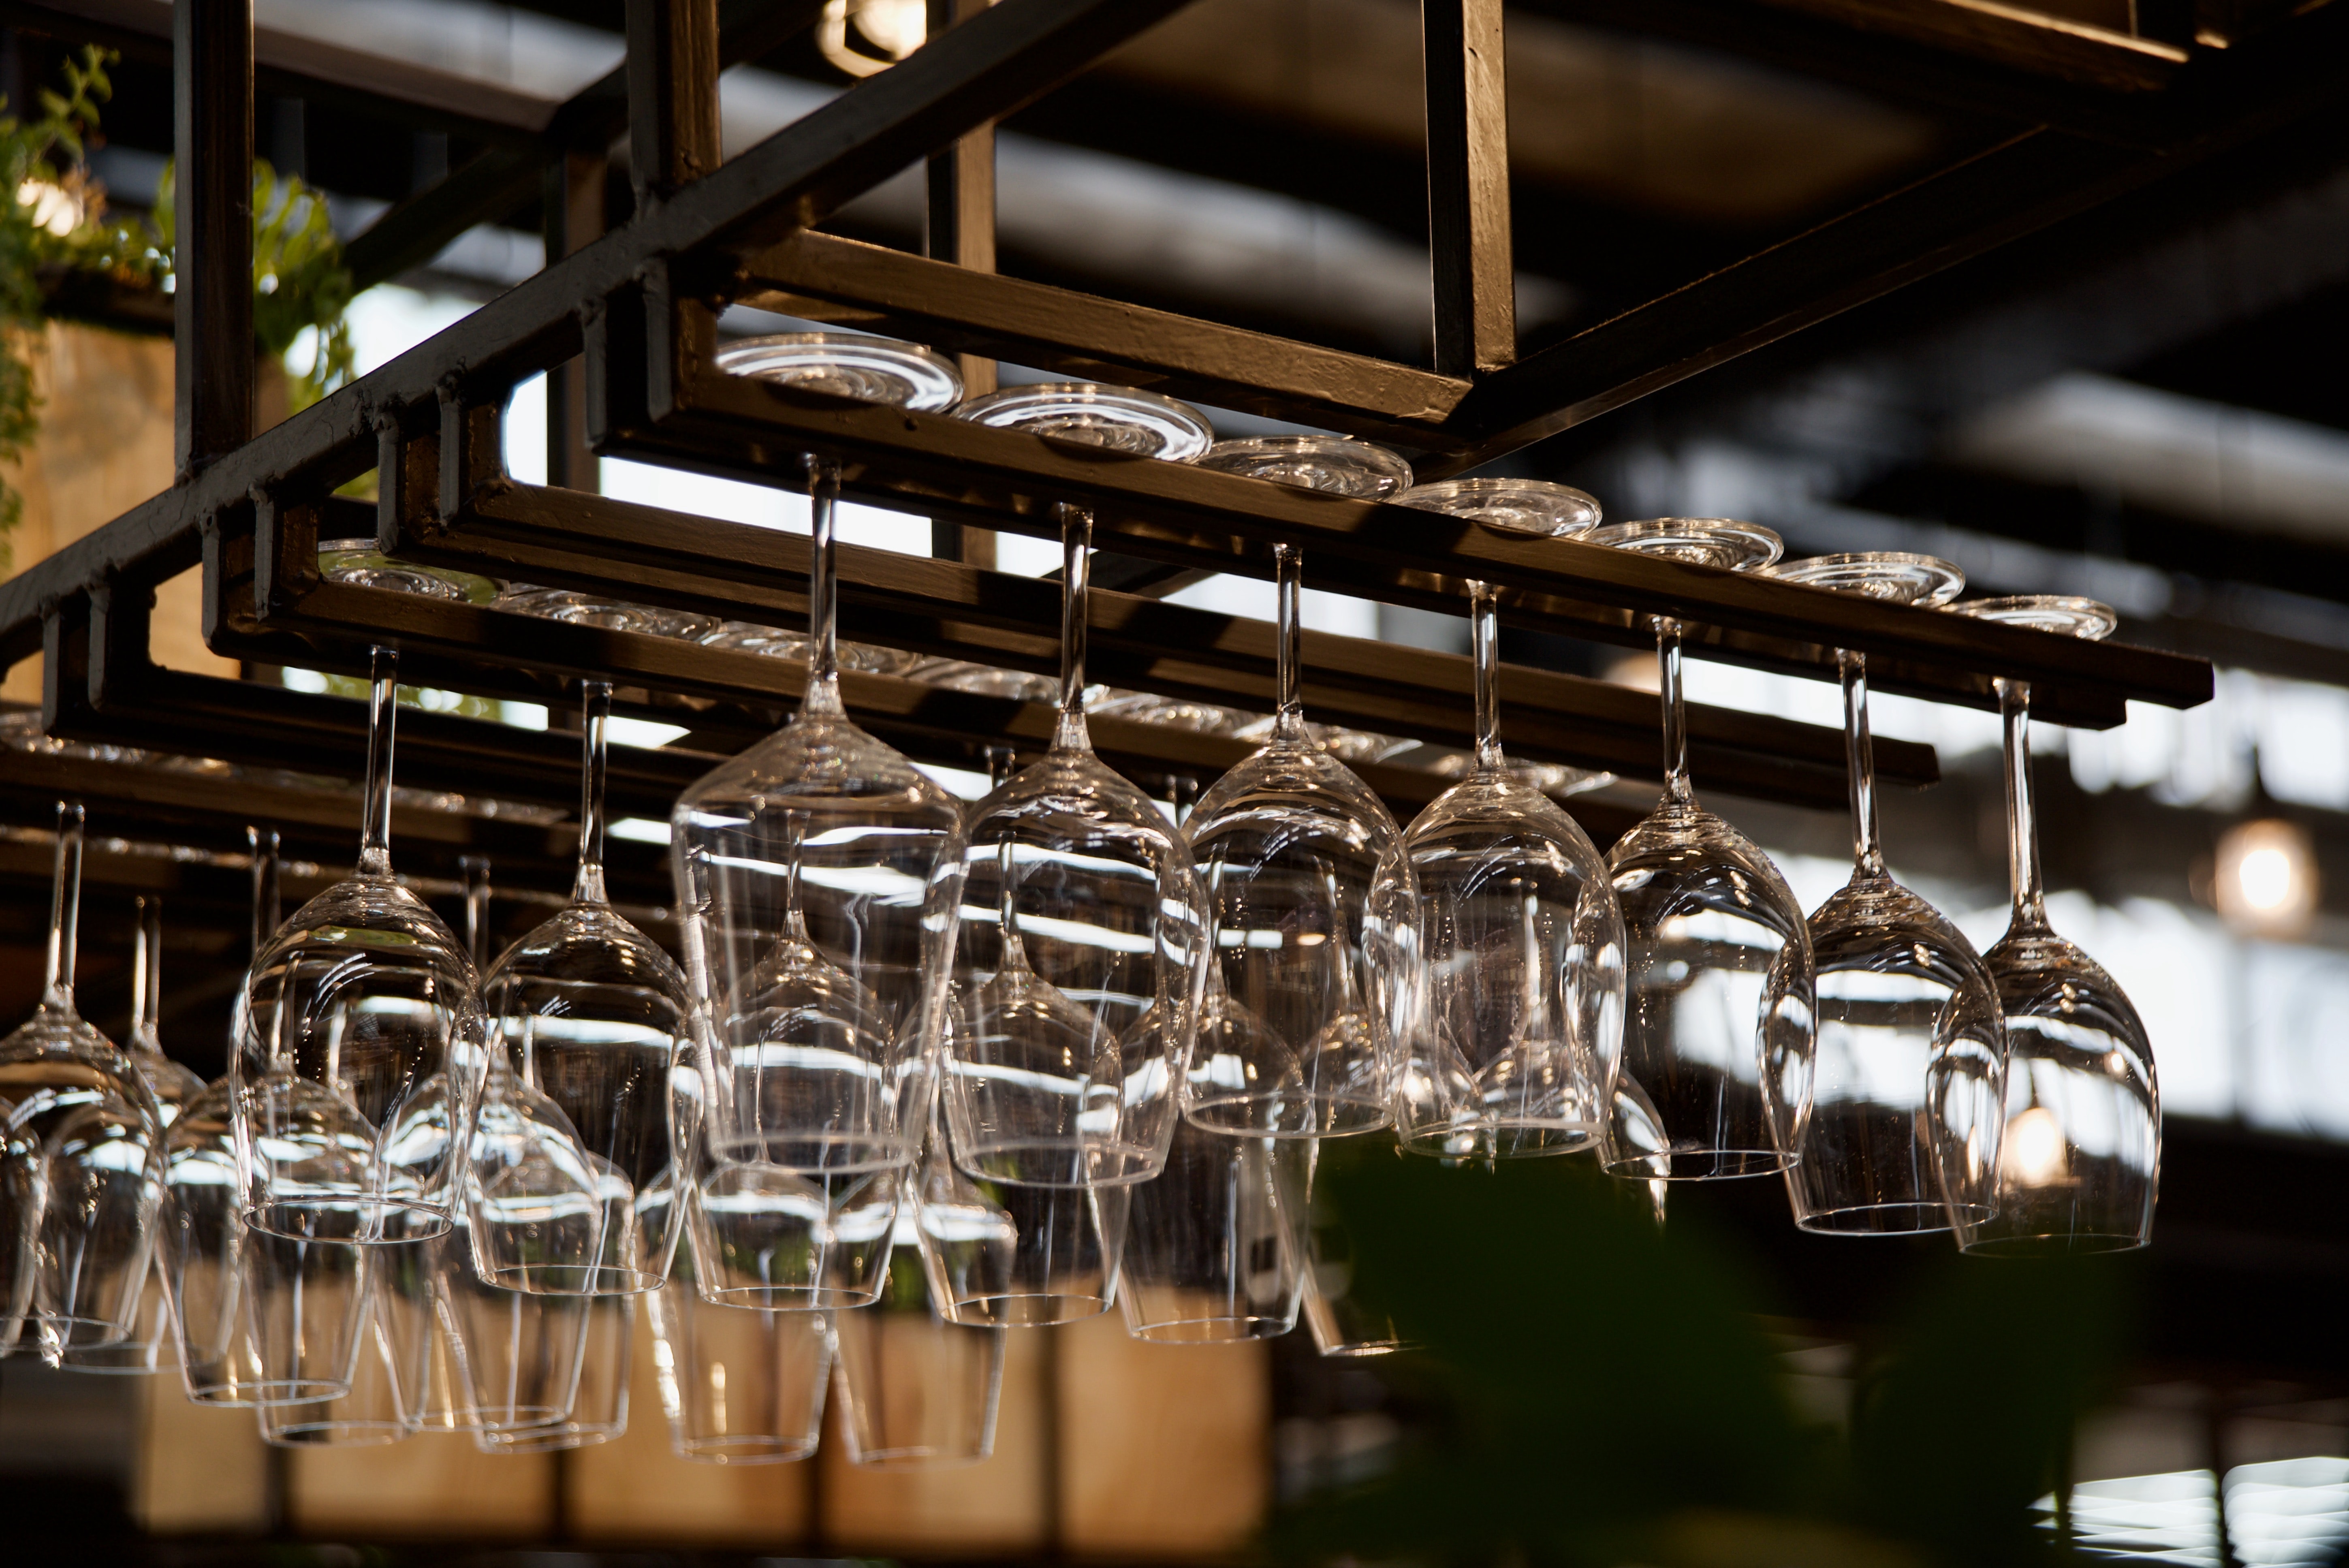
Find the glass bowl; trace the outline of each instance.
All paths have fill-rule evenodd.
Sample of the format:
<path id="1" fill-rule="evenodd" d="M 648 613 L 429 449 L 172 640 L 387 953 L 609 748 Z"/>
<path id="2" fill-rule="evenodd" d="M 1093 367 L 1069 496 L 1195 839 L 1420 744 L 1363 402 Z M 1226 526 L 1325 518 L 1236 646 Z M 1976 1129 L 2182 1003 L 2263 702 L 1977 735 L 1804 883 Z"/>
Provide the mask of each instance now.
<path id="1" fill-rule="evenodd" d="M 1084 382 L 1037 384 L 1009 388 L 972 399 L 955 410 L 956 417 L 990 427 L 1019 430 L 1053 439 L 1173 462 L 1189 462 L 1207 451 L 1214 438 L 1211 425 L 1196 410 L 1174 399 L 1139 389 Z"/>
<path id="2" fill-rule="evenodd" d="M 1602 525 L 1582 535 L 1583 541 L 1682 562 L 1733 570 L 1749 570 L 1768 566 L 1783 555 L 1783 541 L 1774 531 L 1755 524 L 1723 518 L 1658 518 Z"/>
<path id="3" fill-rule="evenodd" d="M 1409 464 L 1400 454 L 1375 443 L 1340 435 L 1279 435 L 1218 441 L 1193 462 L 1199 467 L 1360 499 L 1387 499 L 1410 487 L 1413 480 Z"/>
<path id="4" fill-rule="evenodd" d="M 795 389 L 926 412 L 949 409 L 962 399 L 963 385 L 954 362 L 926 347 L 866 334 L 812 332 L 769 335 L 738 340 L 720 348 L 714 357 L 717 366 L 727 372 Z"/>
<path id="5" fill-rule="evenodd" d="M 1596 499 L 1583 491 L 1555 482 L 1513 478 L 1467 478 L 1415 485 L 1393 497 L 1394 504 L 1464 518 L 1500 531 L 1551 537 L 1571 537 L 1588 533 L 1600 523 L 1601 508 Z"/>

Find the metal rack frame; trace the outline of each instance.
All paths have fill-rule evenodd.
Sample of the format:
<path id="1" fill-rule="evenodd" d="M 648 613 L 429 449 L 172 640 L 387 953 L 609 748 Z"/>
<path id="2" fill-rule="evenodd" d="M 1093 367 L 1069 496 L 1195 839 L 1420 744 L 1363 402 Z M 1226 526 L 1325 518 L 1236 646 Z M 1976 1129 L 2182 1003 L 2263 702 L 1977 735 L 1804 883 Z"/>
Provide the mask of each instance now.
<path id="1" fill-rule="evenodd" d="M 251 431 L 247 216 L 256 41 L 246 0 L 181 0 L 175 9 L 180 201 L 180 483 L 0 587 L 0 656 L 47 655 L 44 720 L 55 734 L 350 771 L 358 757 L 358 704 L 157 669 L 146 651 L 152 587 L 201 564 L 212 646 L 254 661 L 354 669 L 371 642 L 401 647 L 417 679 L 481 693 L 547 695 L 580 677 L 615 680 L 626 706 L 689 724 L 692 746 L 614 752 L 616 808 L 649 811 L 791 704 L 798 666 L 319 582 L 315 541 L 361 530 L 403 556 L 771 623 L 804 613 L 804 551 L 792 540 L 563 488 L 600 451 L 779 486 L 812 455 L 840 464 L 855 498 L 935 520 L 940 560 L 843 550 L 844 634 L 1013 667 L 1050 668 L 1055 588 L 953 560 L 960 527 L 1049 535 L 1055 504 L 1090 507 L 1102 548 L 1143 566 L 1102 572 L 1092 611 L 1096 667 L 1118 685 L 1240 703 L 1269 692 L 1268 628 L 1155 602 L 1149 591 L 1208 570 L 1269 577 L 1274 544 L 1299 545 L 1309 586 L 1461 614 L 1470 577 L 1497 585 L 1504 622 L 1539 631 L 1645 647 L 1651 616 L 1679 618 L 1700 654 L 1822 678 L 1857 649 L 1882 688 L 1987 708 L 1998 678 L 2029 680 L 2043 717 L 2098 729 L 2122 722 L 2129 700 L 2190 707 L 2211 694 L 2207 661 L 1880 604 L 1573 543 L 1508 536 L 1448 518 L 747 382 L 714 369 L 719 311 L 733 303 L 779 309 L 1399 443 L 1429 478 L 1470 468 L 2179 167 L 2293 123 L 2349 92 L 2349 7 L 2318 8 L 2215 51 L 1929 0 L 1673 0 L 1661 23 L 1782 52 L 1823 36 L 1830 73 L 1897 62 L 1929 93 L 2035 117 L 2033 127 L 1737 264 L 1520 359 L 1512 309 L 1502 0 L 1424 0 L 1434 368 L 1407 367 L 994 275 L 988 127 L 1176 10 L 1185 0 L 935 0 L 930 44 L 730 161 L 719 153 L 717 72 L 806 23 L 804 0 L 629 0 L 626 66 L 399 206 L 351 250 L 368 275 L 422 255 L 543 179 L 551 231 L 547 267 L 426 343 L 264 433 Z M 1467 738 L 1465 660 L 1318 634 L 1308 639 L 1308 699 L 1319 716 L 1445 742 Z M 1655 766 L 1655 700 L 1596 682 L 1512 667 L 1506 679 L 1511 742 L 1530 756 L 1639 774 Z M 1695 774 L 1706 787 L 1826 806 L 1843 802 L 1840 737 L 1773 717 L 1696 711 Z M 564 802 L 576 764 L 567 740 L 423 714 L 402 726 L 402 776 Z M 846 678 L 850 706 L 915 754 L 967 758 L 989 742 L 1040 748 L 1050 733 L 1042 710 L 874 676 Z M 932 256 L 911 256 L 814 231 L 840 204 L 924 159 L 932 175 Z M 1247 749 L 1230 741 L 1111 721 L 1095 729 L 1103 753 L 1137 774 L 1211 774 Z M 502 409 L 515 384 L 549 372 L 552 487 L 517 484 L 502 469 Z M 598 235 L 594 151 L 625 123 L 637 207 L 627 225 Z M 1426 798 L 1445 782 L 1413 769 L 1365 770 L 1399 805 Z M 1930 749 L 1878 742 L 1885 777 L 1931 783 Z M 333 492 L 373 470 L 381 499 L 370 518 Z M 1549 11 L 1616 19 L 1609 5 L 1557 3 Z"/>

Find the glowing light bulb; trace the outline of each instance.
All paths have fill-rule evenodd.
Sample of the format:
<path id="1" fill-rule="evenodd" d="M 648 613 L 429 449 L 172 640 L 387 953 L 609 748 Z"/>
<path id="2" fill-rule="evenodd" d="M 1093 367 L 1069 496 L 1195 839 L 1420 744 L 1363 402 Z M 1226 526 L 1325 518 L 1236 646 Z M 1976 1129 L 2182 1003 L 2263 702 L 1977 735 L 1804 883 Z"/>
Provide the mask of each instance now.
<path id="1" fill-rule="evenodd" d="M 2067 1179 L 2067 1139 L 2057 1116 L 2046 1106 L 2032 1106 L 2012 1118 L 2006 1127 L 2001 1162 L 2003 1175 L 2011 1185 L 2038 1189 L 2056 1185 Z"/>
<path id="2" fill-rule="evenodd" d="M 2313 846 L 2306 831 L 2294 824 L 2273 818 L 2238 824 L 2221 836 L 2215 858 L 2212 899 L 2230 925 L 2251 935 L 2287 938 L 2303 932 L 2313 919 L 2318 904 L 2319 882 Z"/>

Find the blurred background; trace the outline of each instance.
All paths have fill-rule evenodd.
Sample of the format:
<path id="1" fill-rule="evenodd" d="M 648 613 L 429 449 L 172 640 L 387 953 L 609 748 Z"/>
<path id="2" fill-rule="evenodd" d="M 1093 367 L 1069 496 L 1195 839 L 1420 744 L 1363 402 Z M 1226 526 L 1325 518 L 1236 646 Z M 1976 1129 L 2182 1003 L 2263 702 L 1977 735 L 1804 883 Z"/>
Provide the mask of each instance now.
<path id="1" fill-rule="evenodd" d="M 2244 146 L 1527 449 L 1503 468 L 1587 488 L 1613 517 L 1726 514 L 1778 528 L 1791 551 L 1919 549 L 1958 561 L 1979 591 L 2084 593 L 2121 611 L 2121 639 L 2202 654 L 2220 665 L 2217 701 L 2183 713 L 2140 708 L 2111 732 L 2036 731 L 2053 919 L 2113 971 L 2149 1024 L 2168 1122 L 2162 1201 L 2122 1387 L 2079 1427 L 2072 1459 L 2074 1529 L 2111 1555 L 2209 1564 L 2332 1563 L 2349 1543 L 2349 118 Z M 531 1561 L 643 1548 L 747 1557 L 1223 1559 L 1245 1549 L 1272 1507 L 1378 1471 L 1415 1418 L 1375 1364 L 1320 1362 L 1298 1334 L 1268 1346 L 1173 1349 L 1128 1342 L 1115 1319 L 1014 1335 L 996 1459 L 926 1478 L 860 1475 L 835 1460 L 729 1471 L 671 1459 L 648 1385 L 625 1440 L 563 1455 L 489 1458 L 444 1437 L 361 1454 L 270 1454 L 240 1413 L 196 1411 L 171 1388 L 0 1365 L 0 1513 L 36 1555 L 47 1519 L 102 1520 L 125 1559 L 273 1561 Z M 1203 0 L 1004 124 L 999 142 L 1000 266 L 1008 273 L 1416 363 L 1430 353 L 1417 5 L 1412 0 Z M 1527 348 L 1555 340 L 2010 136 L 2037 101 L 1989 102 L 1745 22 L 1805 11 L 1761 0 L 1525 0 L 1507 19 L 1518 313 Z M 543 265 L 543 216 L 532 197 L 422 257 L 367 241 L 378 218 L 605 74 L 621 59 L 618 0 L 262 0 L 260 153 L 324 192 L 362 289 L 347 313 L 357 369 L 379 364 Z M 36 358 L 49 413 L 14 477 L 26 505 L 7 543 L 20 568 L 171 482 L 170 313 L 67 300 Z M 1746 1236 L 1785 1306 L 1767 1326 L 1805 1409 L 1831 1421 L 1848 1407 L 1852 1346 L 1927 1260 L 1925 1247 L 1800 1237 L 1770 1183 L 1672 1195 Z M 1985 946 L 2004 924 L 2005 871 L 1995 716 L 1880 696 L 1876 729 L 1939 747 L 1944 782 L 1886 803 L 1892 867 Z M 89 169 L 117 211 L 151 205 L 171 145 L 170 6 L 159 0 L 0 3 L 0 88 L 21 106 L 83 41 L 122 51 Z M 766 136 L 919 42 L 921 0 L 839 0 L 723 82 L 729 150 Z M 200 1073 L 217 1073 L 240 945 L 169 936 L 162 1037 Z M 1842 816 L 1707 796 L 1777 857 L 1807 908 L 1847 874 Z M 605 462 L 605 491 L 761 526 L 804 531 L 804 504 L 776 492 Z M 0 857 L 19 911 L 0 947 L 0 1012 L 31 1009 L 45 847 L 7 829 Z M 1693 700 L 1838 723 L 1832 686 L 1696 661 Z M 1465 622 L 1311 593 L 1308 627 L 1464 650 Z M 85 917 L 84 1011 L 112 1033 L 128 1014 L 128 908 Z M 911 170 L 826 225 L 865 241 L 919 248 L 923 192 Z M 1652 686 L 1651 662 L 1601 647 L 1505 633 L 1505 658 Z M 2064 23 L 2159 40 L 2179 24 L 2157 0 L 2053 0 L 2030 9 Z M 543 389 L 523 387 L 509 429 L 514 472 L 545 472 Z M 849 540 L 925 554 L 927 522 L 851 508 Z M 1181 589 L 1181 601 L 1268 617 L 1270 585 L 1218 577 Z M 995 565 L 1041 574 L 1058 549 L 1004 536 Z M 183 583 L 176 655 L 207 669 Z M 2054 59 L 2002 67 L 2045 94 L 2064 88 Z M 0 697 L 37 701 L 37 660 L 14 670 Z M 629 181 L 611 165 L 605 222 L 626 220 Z M 1643 810 L 1652 784 L 1619 780 L 1604 798 Z M 632 820 L 616 831 L 649 845 L 665 826 Z M 512 908 L 493 916 L 509 937 L 538 917 Z"/>

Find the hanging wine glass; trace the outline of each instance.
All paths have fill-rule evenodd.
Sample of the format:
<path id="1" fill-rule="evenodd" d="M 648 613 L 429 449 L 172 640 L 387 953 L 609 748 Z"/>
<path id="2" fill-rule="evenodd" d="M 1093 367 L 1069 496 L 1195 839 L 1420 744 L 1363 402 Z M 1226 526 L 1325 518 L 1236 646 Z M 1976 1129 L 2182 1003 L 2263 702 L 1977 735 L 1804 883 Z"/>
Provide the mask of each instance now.
<path id="1" fill-rule="evenodd" d="M 0 1044 L 0 1352 L 36 1347 L 52 1362 L 67 1350 L 118 1344 L 137 1333 L 162 1188 L 164 1128 L 156 1099 L 129 1058 L 76 1012 L 73 992 L 83 846 L 84 811 L 78 803 L 60 802 L 43 995 L 33 1016 Z"/>
<path id="2" fill-rule="evenodd" d="M 380 1288 L 371 1278 L 360 1294 L 360 1331 L 345 1392 L 330 1397 L 299 1402 L 261 1402 L 255 1409 L 263 1441 L 283 1448 L 346 1448 L 379 1446 L 402 1440 L 415 1431 L 403 1395 L 398 1354 L 379 1301 Z M 267 1239 L 283 1246 L 336 1246 L 352 1253 L 361 1250 L 354 1244 L 298 1242 L 276 1236 Z M 409 1242 L 388 1249 L 420 1248 L 428 1243 Z"/>
<path id="3" fill-rule="evenodd" d="M 533 1453 L 588 1447 L 609 1441 L 626 1433 L 628 1413 L 628 1397 L 638 1295 L 605 1295 L 537 1299 L 543 1307 L 568 1321 L 575 1336 L 576 1374 L 566 1415 L 540 1426 L 506 1429 L 481 1424 L 473 1428 L 477 1447 L 492 1454 Z"/>
<path id="4" fill-rule="evenodd" d="M 950 1322 L 933 1289 L 924 1251 L 925 1180 L 919 1174 L 907 1174 L 900 1201 L 887 1284 L 873 1306 L 834 1314 L 835 1377 L 850 1463 L 874 1469 L 934 1468 L 984 1460 L 993 1450 L 1007 1330 Z M 950 1228 L 956 1215 L 938 1216 L 938 1229 Z"/>
<path id="5" fill-rule="evenodd" d="M 1776 867 L 1761 849 L 1698 802 L 1688 776 L 1680 622 L 1655 618 L 1663 729 L 1664 790 L 1656 809 L 1617 841 L 1606 858 L 1625 927 L 1627 990 L 1622 1053 L 1610 1098 L 1604 1165 L 1614 1175 L 1639 1181 L 1753 1177 L 1783 1171 L 1790 1162 L 1811 1103 L 1815 975 L 1803 912 Z M 1665 518 L 1607 525 L 1586 535 L 1586 541 L 1720 569 L 1750 570 L 1775 560 L 1783 545 L 1770 530 L 1732 520 Z"/>
<path id="6" fill-rule="evenodd" d="M 1021 1186 L 1071 1187 L 1147 1180 L 1164 1166 L 1206 969 L 1199 884 L 1185 841 L 1154 803 L 1092 753 L 1082 705 L 1091 514 L 1062 507 L 1064 557 L 1063 654 L 1058 724 L 1050 751 L 972 807 L 955 966 L 956 1018 L 947 1051 L 946 1101 L 954 1159 L 974 1177 Z"/>
<path id="7" fill-rule="evenodd" d="M 249 1224 L 296 1239 L 375 1243 L 423 1239 L 446 1231 L 461 1193 L 459 1179 L 487 1063 L 475 970 L 456 940 L 423 901 L 392 878 L 388 847 L 397 655 L 383 648 L 374 650 L 363 841 L 357 874 L 313 898 L 264 944 L 236 1004 L 233 1029 L 234 1119 Z"/>
<path id="8" fill-rule="evenodd" d="M 160 998 L 161 899 L 157 896 L 137 898 L 131 974 L 132 1014 L 125 1054 L 155 1098 L 166 1134 L 166 1199 L 158 1211 L 158 1237 L 152 1269 L 144 1291 L 138 1331 L 118 1345 L 69 1345 L 61 1351 L 60 1365 L 69 1370 L 106 1373 L 149 1373 L 159 1369 L 171 1332 L 164 1239 L 168 1232 L 169 1130 L 183 1109 L 203 1093 L 202 1080 L 163 1053 L 157 1026 Z"/>
<path id="9" fill-rule="evenodd" d="M 2007 1050 L 2004 1134 L 1997 1166 L 1995 1211 L 1986 1217 L 1971 1209 L 1957 1213 L 1957 1235 L 1963 1251 L 1995 1255 L 2127 1250 L 2148 1244 L 2155 1209 L 2161 1135 L 2158 1087 L 2148 1036 L 2132 1003 L 2108 973 L 2048 924 L 2041 875 L 2029 747 L 2029 684 L 2013 679 L 1996 681 L 2002 713 L 2013 915 L 2007 932 L 1982 957 L 2000 1000 Z M 2108 607 L 2061 595 L 1953 603 L 1952 612 L 2093 640 L 2109 635 L 2117 620 Z"/>
<path id="10" fill-rule="evenodd" d="M 1364 1358 L 1415 1348 L 1402 1334 L 1389 1307 L 1366 1290 L 1355 1272 L 1356 1250 L 1350 1225 L 1329 1195 L 1333 1172 L 1340 1168 L 1397 1157 L 1398 1147 L 1386 1135 L 1303 1144 L 1308 1155 L 1305 1187 L 1297 1192 L 1295 1205 L 1307 1214 L 1308 1266 L 1299 1307 L 1317 1351 L 1327 1357 Z"/>
<path id="11" fill-rule="evenodd" d="M 1193 1056 L 1185 1115 L 1207 1130 L 1268 1136 L 1336 1137 L 1389 1126 L 1399 1059 L 1416 1012 L 1421 951 L 1418 894 L 1403 835 L 1383 804 L 1350 769 L 1314 742 L 1305 726 L 1299 697 L 1300 561 L 1293 546 L 1278 547 L 1277 722 L 1265 745 L 1224 774 L 1195 805 L 1185 828 L 1206 889 L 1211 940 L 1223 995 L 1255 1023 Z"/>
<path id="12" fill-rule="evenodd" d="M 503 1202 L 488 1193 L 475 1206 L 471 1234 L 484 1278 L 509 1288 L 556 1293 L 616 1294 L 655 1289 L 665 1275 L 675 1234 L 647 1235 L 637 1224 L 636 1198 L 670 1164 L 670 1084 L 691 1002 L 683 973 L 660 947 L 614 910 L 607 900 L 603 864 L 608 682 L 592 681 L 583 688 L 583 776 L 579 858 L 571 905 L 524 937 L 486 971 L 483 1004 L 492 1041 L 503 1052 L 492 1073 L 546 1098 L 588 1158 L 595 1208 L 582 1215 L 561 1181 L 512 1181 L 521 1166 L 502 1170 Z M 592 1220 L 593 1249 L 582 1252 L 581 1218 Z M 573 1150 L 554 1144 L 533 1151 L 570 1158 Z"/>
<path id="13" fill-rule="evenodd" d="M 1502 477 L 1461 479 L 1414 485 L 1392 497 L 1394 504 L 1461 517 L 1500 531 L 1547 537 L 1574 537 L 1588 532 L 1601 521 L 1600 504 L 1585 492 L 1555 482 Z"/>
<path id="14" fill-rule="evenodd" d="M 1388 448 L 1355 438 L 1339 435 L 1308 434 L 1257 437 L 1218 441 L 1193 462 L 1200 467 L 1362 500 L 1388 499 L 1411 487 L 1413 476 L 1406 460 Z"/>
<path id="15" fill-rule="evenodd" d="M 1105 448 L 1123 454 L 1185 462 L 1206 452 L 1214 439 L 1212 427 L 1199 411 L 1178 400 L 1140 389 L 1084 382 L 1031 384 L 1007 388 L 969 400 L 954 410 L 956 417 L 990 427 L 1019 430 L 1057 440 Z"/>
<path id="16" fill-rule="evenodd" d="M 896 1175 L 914 1161 L 926 1120 L 963 877 L 961 810 L 952 795 L 847 719 L 839 693 L 834 633 L 836 470 L 812 467 L 812 657 L 805 698 L 785 730 L 708 774 L 683 794 L 671 818 L 682 942 L 696 1020 L 693 1054 L 702 1135 L 680 1165 L 698 1189 L 687 1217 L 697 1231 L 698 1288 L 711 1303 L 781 1307 L 850 1306 L 871 1301 L 878 1290 L 895 1207 Z"/>
<path id="17" fill-rule="evenodd" d="M 1571 1152 L 1595 1144 L 1606 1129 L 1609 1092 L 1621 1048 L 1625 989 L 1624 924 L 1606 867 L 1582 828 L 1549 798 L 1509 772 L 1499 741 L 1497 595 L 1488 584 L 1471 582 L 1477 737 L 1475 772 L 1429 804 L 1413 824 L 1404 840 L 1423 901 L 1426 1000 L 1423 1025 L 1411 1038 L 1397 1096 L 1398 1131 L 1407 1149 L 1454 1158 L 1497 1158 Z"/>
<path id="18" fill-rule="evenodd" d="M 171 1297 L 187 1396 L 199 1404 L 234 1406 L 319 1400 L 347 1392 L 365 1325 L 361 1249 L 339 1243 L 292 1241 L 249 1229 L 243 1220 L 243 1191 L 233 1124 L 233 1085 L 226 1073 L 181 1112 L 167 1136 L 165 1199 L 158 1251 Z M 252 950 L 257 956 L 280 921 L 277 832 L 248 828 L 253 881 Z"/>
<path id="19" fill-rule="evenodd" d="M 1848 1235 L 1930 1231 L 1983 1221 L 1992 1213 L 2003 1110 L 2005 1052 L 1997 991 L 1971 944 L 1940 912 L 1889 876 L 1878 832 L 1864 655 L 1840 654 L 1854 826 L 1854 875 L 1809 917 L 1818 1014 L 1815 1101 L 1788 1177 L 1797 1224 L 1805 1230 Z M 1897 603 L 1934 605 L 1954 597 L 1964 582 L 1957 567 L 1931 557 L 1889 552 L 1837 555 L 1789 563 L 1772 569 L 1781 580 Z"/>

